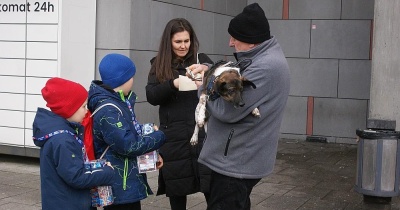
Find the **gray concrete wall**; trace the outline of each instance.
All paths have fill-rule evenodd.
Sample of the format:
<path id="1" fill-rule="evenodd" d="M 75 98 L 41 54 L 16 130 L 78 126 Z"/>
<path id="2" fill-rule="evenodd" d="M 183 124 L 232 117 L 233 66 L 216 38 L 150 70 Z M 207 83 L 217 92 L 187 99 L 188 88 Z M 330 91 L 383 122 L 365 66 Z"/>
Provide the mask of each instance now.
<path id="1" fill-rule="evenodd" d="M 351 1 L 333 0 L 304 0 L 286 1 L 289 5 L 284 5 L 281 0 L 271 1 L 259 1 L 249 0 L 248 3 L 257 2 L 267 11 L 272 11 L 271 7 L 276 7 L 275 11 L 267 14 L 271 27 L 271 34 L 276 36 L 281 45 L 289 63 L 291 74 L 291 90 L 281 130 L 282 137 L 304 139 L 308 136 L 319 136 L 326 137 L 328 142 L 345 143 L 355 143 L 355 129 L 360 128 L 365 128 L 368 116 L 371 73 L 371 61 L 370 57 L 372 24 L 373 18 L 374 0 L 355 0 Z"/>
<path id="2" fill-rule="evenodd" d="M 158 121 L 158 108 L 147 104 L 144 90 L 150 65 L 149 60 L 156 54 L 160 37 L 166 23 L 172 18 L 181 17 L 187 18 L 193 25 L 200 41 L 200 51 L 208 54 L 213 60 L 226 59 L 233 60 L 232 49 L 228 47 L 228 38 L 227 27 L 231 18 L 242 11 L 247 4 L 258 2 L 265 11 L 271 27 L 271 34 L 277 37 L 288 60 L 291 71 L 291 90 L 281 130 L 282 137 L 302 139 L 310 135 L 325 136 L 330 142 L 347 143 L 354 143 L 356 128 L 365 128 L 368 114 L 371 68 L 370 52 L 371 48 L 370 37 L 372 27 L 374 0 L 354 0 L 350 1 L 334 0 L 298 0 L 294 1 L 278 0 L 258 1 L 250 0 L 174 0 L 154 1 L 150 0 L 97 0 L 97 11 L 96 64 L 107 53 L 118 52 L 128 55 L 134 60 L 138 70 L 135 79 L 134 90 L 139 96 L 136 112 L 140 121 Z"/>
<path id="3" fill-rule="evenodd" d="M 392 0 L 376 0 L 375 5 L 375 13 L 374 26 L 373 43 L 371 84 L 370 105 L 370 118 L 386 120 L 396 120 L 396 130 L 400 130 L 400 60 L 400 26 L 399 22 L 400 18 L 400 1 Z"/>

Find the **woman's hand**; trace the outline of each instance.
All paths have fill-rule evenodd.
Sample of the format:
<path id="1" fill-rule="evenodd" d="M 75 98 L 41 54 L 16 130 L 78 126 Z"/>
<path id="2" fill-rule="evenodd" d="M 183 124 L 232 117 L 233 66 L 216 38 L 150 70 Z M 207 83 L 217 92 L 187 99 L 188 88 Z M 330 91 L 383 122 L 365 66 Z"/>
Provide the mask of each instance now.
<path id="1" fill-rule="evenodd" d="M 197 87 L 198 90 L 199 88 L 199 87 L 203 85 L 204 75 L 204 71 L 202 71 L 201 74 L 201 80 L 196 80 L 194 81 Z"/>
<path id="2" fill-rule="evenodd" d="M 156 168 L 159 169 L 163 166 L 163 161 L 162 157 L 158 154 L 158 156 L 156 164 Z"/>
<path id="3" fill-rule="evenodd" d="M 199 73 L 205 74 L 203 73 L 206 71 L 208 71 L 208 66 L 207 66 L 203 64 L 194 64 L 188 67 L 191 71 L 193 74 L 194 75 L 198 74 Z"/>
<path id="4" fill-rule="evenodd" d="M 197 87 L 198 88 L 203 84 L 204 72 L 208 71 L 208 66 L 201 64 L 193 64 L 187 68 L 190 72 L 186 74 L 188 77 L 193 79 L 194 80 Z M 193 78 L 193 75 L 199 75 L 197 74 L 201 74 L 201 80 L 196 80 L 196 78 Z"/>
<path id="5" fill-rule="evenodd" d="M 175 87 L 175 88 L 179 89 L 179 78 L 177 78 L 173 80 L 173 84 Z"/>

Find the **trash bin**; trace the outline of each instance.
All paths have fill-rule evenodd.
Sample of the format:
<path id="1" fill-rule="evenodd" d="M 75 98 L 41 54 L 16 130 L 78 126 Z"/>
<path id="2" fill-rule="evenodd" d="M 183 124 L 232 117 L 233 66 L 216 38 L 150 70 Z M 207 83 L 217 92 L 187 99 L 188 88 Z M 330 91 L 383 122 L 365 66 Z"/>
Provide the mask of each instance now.
<path id="1" fill-rule="evenodd" d="M 355 189 L 359 193 L 364 194 L 364 201 L 366 196 L 387 197 L 392 197 L 400 195 L 399 189 L 400 167 L 400 146 L 399 142 L 400 136 L 400 132 L 384 130 L 365 130 L 357 129 L 356 133 L 359 138 L 357 154 L 357 171 Z"/>

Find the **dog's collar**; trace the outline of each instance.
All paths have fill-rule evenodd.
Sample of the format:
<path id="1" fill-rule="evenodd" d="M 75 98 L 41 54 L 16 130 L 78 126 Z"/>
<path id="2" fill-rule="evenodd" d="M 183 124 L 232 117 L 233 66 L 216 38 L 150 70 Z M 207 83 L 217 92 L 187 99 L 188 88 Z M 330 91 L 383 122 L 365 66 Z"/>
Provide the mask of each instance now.
<path id="1" fill-rule="evenodd" d="M 213 75 L 212 74 L 208 84 L 207 85 L 207 96 L 208 100 L 211 100 L 212 101 L 220 97 L 219 93 L 214 90 L 213 88 L 215 81 L 217 77 Z"/>

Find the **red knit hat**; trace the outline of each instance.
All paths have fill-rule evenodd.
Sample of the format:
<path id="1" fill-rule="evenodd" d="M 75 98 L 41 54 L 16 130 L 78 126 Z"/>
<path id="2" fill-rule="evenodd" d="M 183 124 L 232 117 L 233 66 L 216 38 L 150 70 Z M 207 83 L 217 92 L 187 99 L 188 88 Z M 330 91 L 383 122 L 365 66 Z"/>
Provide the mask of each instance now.
<path id="1" fill-rule="evenodd" d="M 43 98 L 47 102 L 46 106 L 50 108 L 52 112 L 53 112 L 67 119 L 70 117 L 81 107 L 88 97 L 88 93 L 86 89 L 81 85 L 72 81 L 60 78 L 55 77 L 48 80 L 46 83 L 45 87 L 41 90 Z"/>

